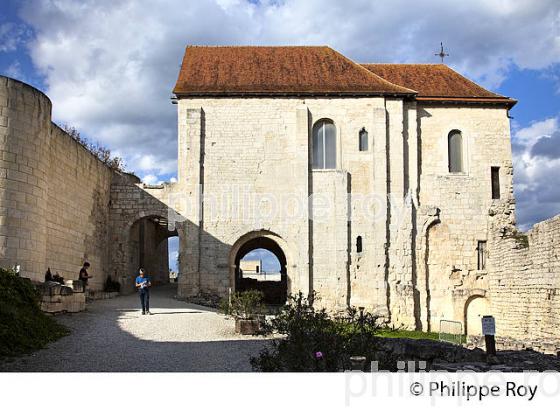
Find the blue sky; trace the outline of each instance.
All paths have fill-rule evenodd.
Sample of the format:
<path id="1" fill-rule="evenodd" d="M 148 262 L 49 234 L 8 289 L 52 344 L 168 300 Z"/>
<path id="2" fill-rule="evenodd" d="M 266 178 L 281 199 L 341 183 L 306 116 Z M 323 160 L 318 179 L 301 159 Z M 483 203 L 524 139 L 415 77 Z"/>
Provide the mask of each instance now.
<path id="1" fill-rule="evenodd" d="M 99 141 L 124 158 L 128 167 L 151 184 L 176 177 L 176 109 L 169 101 L 185 44 L 313 45 L 326 43 L 357 62 L 437 62 L 435 55 L 442 40 L 450 55 L 445 61 L 454 69 L 494 91 L 517 99 L 520 103 L 511 111 L 515 188 L 519 224 L 523 229 L 560 212 L 560 188 L 548 182 L 560 173 L 560 150 L 555 149 L 560 142 L 560 2 L 556 0 L 477 0 L 457 2 L 447 0 L 393 1 L 354 0 L 345 2 L 321 0 L 295 1 L 200 0 L 192 3 L 176 0 L 80 0 L 3 0 L 0 4 L 0 73 L 26 82 L 46 92 L 53 102 L 54 121 L 74 126 L 91 139 Z"/>

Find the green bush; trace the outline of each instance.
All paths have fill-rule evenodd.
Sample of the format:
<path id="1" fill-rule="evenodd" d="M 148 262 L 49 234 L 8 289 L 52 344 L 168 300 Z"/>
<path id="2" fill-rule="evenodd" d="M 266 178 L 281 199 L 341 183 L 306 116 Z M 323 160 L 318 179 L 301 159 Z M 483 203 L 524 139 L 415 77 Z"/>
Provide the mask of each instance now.
<path id="1" fill-rule="evenodd" d="M 248 319 L 253 319 L 257 316 L 264 313 L 265 307 L 263 303 L 264 295 L 261 291 L 255 290 L 247 290 L 249 291 L 237 292 L 231 296 L 231 302 L 227 299 L 223 299 L 220 301 L 219 308 L 224 314 L 233 316 L 237 318 Z"/>
<path id="2" fill-rule="evenodd" d="M 53 319 L 42 312 L 39 307 L 40 296 L 30 280 L 18 276 L 13 272 L 0 268 L 0 357 L 13 356 L 42 348 L 48 343 L 68 334 L 68 330 Z"/>
<path id="3" fill-rule="evenodd" d="M 251 364 L 255 370 L 266 371 L 283 371 L 300 372 L 323 371 L 337 371 L 351 368 L 350 356 L 365 356 L 367 361 L 370 361 L 375 350 L 375 335 L 379 328 L 377 324 L 378 318 L 371 314 L 351 308 L 343 315 L 333 317 L 328 314 L 325 309 L 315 309 L 308 299 L 300 292 L 297 296 L 289 296 L 288 304 L 280 311 L 278 315 L 265 323 L 260 331 L 264 335 L 277 334 L 285 336 L 273 340 L 271 348 L 265 348 L 258 357 L 251 358 Z"/>

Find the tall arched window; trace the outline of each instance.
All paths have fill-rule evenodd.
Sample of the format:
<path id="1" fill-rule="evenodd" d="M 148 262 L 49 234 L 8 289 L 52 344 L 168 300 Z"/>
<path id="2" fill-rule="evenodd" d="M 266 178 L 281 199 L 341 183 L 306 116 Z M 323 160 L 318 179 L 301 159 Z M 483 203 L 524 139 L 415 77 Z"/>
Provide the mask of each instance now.
<path id="1" fill-rule="evenodd" d="M 462 137 L 461 132 L 457 130 L 454 130 L 449 133 L 448 138 L 448 162 L 449 172 L 454 173 L 463 172 L 463 156 Z"/>
<path id="2" fill-rule="evenodd" d="M 331 169 L 336 168 L 336 131 L 334 123 L 331 120 L 325 119 L 317 122 L 313 128 L 313 160 L 312 165 L 314 169 Z"/>
<path id="3" fill-rule="evenodd" d="M 359 151 L 368 151 L 368 133 L 365 128 L 364 126 L 360 131 L 359 134 Z"/>

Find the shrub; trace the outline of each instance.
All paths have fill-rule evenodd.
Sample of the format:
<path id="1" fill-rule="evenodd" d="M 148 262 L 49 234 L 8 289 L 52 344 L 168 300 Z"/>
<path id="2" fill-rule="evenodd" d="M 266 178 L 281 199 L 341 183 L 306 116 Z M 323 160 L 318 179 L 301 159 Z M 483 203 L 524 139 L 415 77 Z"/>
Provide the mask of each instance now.
<path id="1" fill-rule="evenodd" d="M 56 322 L 53 318 L 46 315 L 40 310 L 39 304 L 40 296 L 36 289 L 30 280 L 17 276 L 14 272 L 0 268 L 0 357 L 11 356 L 29 352 L 43 347 L 48 343 L 56 340 L 63 336 L 68 334 L 68 330 Z"/>
<path id="2" fill-rule="evenodd" d="M 111 150 L 97 142 L 93 142 L 82 136 L 76 128 L 66 124 L 61 124 L 60 128 L 65 132 L 73 139 L 89 151 L 103 163 L 113 170 L 124 172 L 125 170 L 123 158 L 117 156 L 113 156 Z"/>
<path id="3" fill-rule="evenodd" d="M 264 307 L 263 303 L 264 295 L 261 291 L 253 290 L 248 290 L 250 291 L 237 292 L 231 296 L 231 304 L 226 300 L 220 303 L 221 310 L 226 314 L 232 315 L 237 318 L 248 319 L 253 319 L 264 312 Z"/>
<path id="4" fill-rule="evenodd" d="M 294 296 L 290 296 L 287 304 L 278 315 L 265 323 L 261 330 L 262 335 L 278 334 L 286 336 L 272 341 L 272 346 L 263 350 L 258 357 L 251 358 L 251 363 L 254 369 L 262 371 L 337 371 L 351 368 L 350 357 L 358 355 L 366 356 L 366 359 L 371 360 L 375 347 L 375 334 L 379 328 L 377 324 L 377 317 L 368 313 L 360 312 L 354 308 L 349 309 L 344 315 L 332 317 L 324 309 L 315 309 L 308 299 L 301 292 Z M 316 300 L 316 295 L 312 295 L 312 299 Z"/>

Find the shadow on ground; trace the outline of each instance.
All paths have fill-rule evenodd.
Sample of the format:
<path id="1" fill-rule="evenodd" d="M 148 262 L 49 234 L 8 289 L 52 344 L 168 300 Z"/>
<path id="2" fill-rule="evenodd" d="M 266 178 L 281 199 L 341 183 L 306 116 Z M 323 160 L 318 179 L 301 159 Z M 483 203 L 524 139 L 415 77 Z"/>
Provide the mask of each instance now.
<path id="1" fill-rule="evenodd" d="M 234 322 L 217 313 L 212 309 L 174 300 L 175 286 L 166 285 L 152 290 L 151 304 L 153 316 L 142 316 L 138 308 L 139 302 L 137 295 L 123 296 L 114 299 L 97 301 L 88 305 L 87 311 L 78 314 L 57 316 L 57 320 L 71 329 L 71 334 L 32 354 L 0 362 L 0 371 L 41 372 L 235 372 L 252 371 L 249 360 L 270 342 L 266 339 L 255 337 L 245 337 L 234 334 Z"/>

